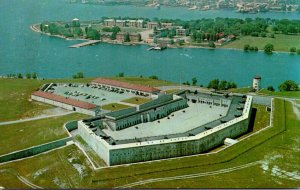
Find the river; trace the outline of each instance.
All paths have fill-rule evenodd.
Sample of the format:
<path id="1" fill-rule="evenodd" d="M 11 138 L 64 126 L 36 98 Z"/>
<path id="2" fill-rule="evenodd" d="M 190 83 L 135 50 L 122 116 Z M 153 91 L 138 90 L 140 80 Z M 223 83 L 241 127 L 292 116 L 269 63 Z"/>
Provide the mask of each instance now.
<path id="1" fill-rule="evenodd" d="M 282 81 L 290 79 L 300 83 L 300 56 L 283 53 L 276 53 L 270 56 L 263 53 L 246 53 L 242 51 L 220 49 L 216 50 L 198 49 L 168 49 L 162 52 L 146 51 L 147 45 L 127 46 L 108 44 L 103 44 L 75 49 L 67 48 L 78 41 L 69 41 L 32 32 L 29 28 L 31 24 L 48 20 L 52 21 L 59 20 L 71 20 L 76 17 L 82 20 L 95 20 L 104 16 L 113 17 L 120 16 L 141 17 L 178 18 L 187 20 L 192 19 L 204 18 L 227 17 L 245 18 L 249 17 L 282 18 L 300 19 L 300 13 L 279 13 L 241 14 L 227 10 L 205 11 L 190 11 L 185 8 L 163 7 L 159 10 L 149 7 L 119 6 L 107 6 L 80 4 L 69 4 L 62 0 L 45 0 L 41 1 L 31 0 L 2 0 L 0 10 L 0 75 L 5 75 L 9 73 L 19 73 L 36 72 L 40 77 L 49 78 L 65 78 L 70 77 L 77 72 L 82 71 L 87 77 L 104 76 L 113 76 L 123 71 L 127 75 L 143 76 L 156 75 L 162 79 L 177 82 L 182 82 L 196 77 L 200 84 L 206 85 L 209 80 L 216 78 L 234 81 L 240 86 L 247 86 L 251 85 L 253 75 L 262 75 L 262 86 L 274 85 L 276 88 Z"/>

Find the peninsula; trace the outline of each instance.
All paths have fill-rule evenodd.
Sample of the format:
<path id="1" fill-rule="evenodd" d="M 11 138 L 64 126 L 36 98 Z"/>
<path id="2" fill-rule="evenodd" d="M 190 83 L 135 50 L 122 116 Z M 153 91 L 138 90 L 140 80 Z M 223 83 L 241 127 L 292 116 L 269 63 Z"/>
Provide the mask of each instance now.
<path id="1" fill-rule="evenodd" d="M 151 20 L 147 18 L 133 18 L 125 17 L 111 18 L 103 17 L 103 19 L 91 21 L 80 21 L 77 17 L 70 21 L 47 21 L 32 25 L 31 28 L 33 31 L 68 39 L 94 40 L 74 47 L 79 47 L 100 42 L 128 45 L 145 44 L 156 47 L 164 48 L 168 47 L 170 48 L 183 47 L 194 48 L 224 48 L 243 49 L 246 51 L 253 51 L 264 50 L 268 53 L 265 47 L 273 46 L 270 52 L 276 51 L 296 53 L 300 54 L 300 37 L 299 20 L 274 20 L 260 18 L 254 19 L 249 18 L 245 19 L 227 18 L 206 19 L 185 21 L 178 19 L 174 20 L 170 19 L 160 19 L 156 18 Z"/>

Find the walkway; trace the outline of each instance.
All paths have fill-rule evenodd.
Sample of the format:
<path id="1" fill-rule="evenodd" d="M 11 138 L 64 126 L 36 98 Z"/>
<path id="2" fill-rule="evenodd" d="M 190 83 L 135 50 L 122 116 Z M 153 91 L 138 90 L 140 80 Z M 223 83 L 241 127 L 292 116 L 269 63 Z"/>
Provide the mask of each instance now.
<path id="1" fill-rule="evenodd" d="M 72 113 L 76 113 L 77 112 L 69 111 L 67 112 L 53 115 L 41 116 L 40 116 L 32 118 L 24 119 L 16 120 L 14 121 L 0 122 L 0 126 L 3 125 L 7 125 L 11 124 L 20 123 L 24 122 L 37 120 L 49 118 L 54 117 L 62 116 L 72 114 Z"/>
<path id="2" fill-rule="evenodd" d="M 89 41 L 78 44 L 76 44 L 68 47 L 73 48 L 79 48 L 85 46 L 96 44 L 100 42 L 102 40 L 89 40 Z"/>

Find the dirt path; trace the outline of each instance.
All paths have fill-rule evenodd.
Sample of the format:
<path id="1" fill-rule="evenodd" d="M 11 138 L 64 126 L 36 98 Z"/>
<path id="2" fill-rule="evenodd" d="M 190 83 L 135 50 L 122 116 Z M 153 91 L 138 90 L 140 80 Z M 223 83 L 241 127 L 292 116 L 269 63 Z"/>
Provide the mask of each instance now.
<path id="1" fill-rule="evenodd" d="M 160 178 L 154 178 L 136 182 L 132 183 L 117 187 L 115 188 L 131 188 L 137 186 L 146 184 L 150 183 L 167 181 L 176 180 L 187 179 L 200 177 L 207 176 L 215 175 L 220 174 L 231 172 L 233 171 L 242 169 L 256 165 L 261 163 L 261 161 L 257 161 L 255 162 L 254 162 L 238 166 L 230 168 L 208 172 L 192 174 L 177 176 L 168 177 Z"/>

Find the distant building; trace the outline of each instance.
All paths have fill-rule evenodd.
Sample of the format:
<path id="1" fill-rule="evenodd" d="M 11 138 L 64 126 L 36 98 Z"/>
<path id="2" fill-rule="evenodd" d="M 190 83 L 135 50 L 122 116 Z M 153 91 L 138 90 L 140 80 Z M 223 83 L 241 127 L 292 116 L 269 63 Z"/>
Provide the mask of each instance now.
<path id="1" fill-rule="evenodd" d="M 133 33 L 129 34 L 130 43 L 131 42 L 139 42 L 141 39 L 141 37 L 139 33 Z"/>
<path id="2" fill-rule="evenodd" d="M 72 21 L 72 25 L 78 27 L 80 26 L 80 20 L 78 18 L 74 18 Z"/>
<path id="3" fill-rule="evenodd" d="M 92 84 L 96 84 L 101 86 L 99 87 L 104 87 L 112 89 L 117 89 L 126 91 L 134 93 L 141 95 L 146 95 L 157 94 L 161 91 L 159 89 L 152 87 L 140 85 L 127 83 L 126 82 L 122 82 L 110 79 L 102 78 L 98 78 L 94 80 L 93 79 Z"/>
<path id="4" fill-rule="evenodd" d="M 144 22 L 143 20 L 137 20 L 137 28 L 144 28 L 144 24 L 143 26 Z"/>
<path id="5" fill-rule="evenodd" d="M 104 22 L 104 26 L 111 27 L 115 26 L 116 24 L 115 20 L 113 19 L 105 19 Z"/>
<path id="6" fill-rule="evenodd" d="M 167 33 L 167 29 L 165 28 L 160 28 L 153 31 L 154 36 L 156 36 L 160 37 L 164 36 L 164 33 Z"/>
<path id="7" fill-rule="evenodd" d="M 177 28 L 176 31 L 176 35 L 179 36 L 186 36 L 187 34 L 187 29 L 179 28 Z"/>
<path id="8" fill-rule="evenodd" d="M 172 23 L 161 23 L 161 28 L 165 28 L 170 29 L 174 26 L 173 25 Z"/>
<path id="9" fill-rule="evenodd" d="M 124 42 L 125 40 L 125 33 L 121 32 L 119 32 L 118 34 L 117 32 L 116 39 L 117 41 Z"/>
<path id="10" fill-rule="evenodd" d="M 147 28 L 150 29 L 158 28 L 159 25 L 158 22 L 148 22 L 147 24 Z"/>
<path id="11" fill-rule="evenodd" d="M 101 39 L 105 41 L 112 39 L 111 38 L 112 32 L 101 32 Z"/>
<path id="12" fill-rule="evenodd" d="M 257 76 L 259 75 L 253 77 L 253 89 L 257 91 L 259 91 L 260 90 L 261 76 Z"/>
<path id="13" fill-rule="evenodd" d="M 121 27 L 126 27 L 126 21 L 124 20 L 116 20 L 116 26 Z"/>
<path id="14" fill-rule="evenodd" d="M 127 25 L 129 27 L 137 27 L 137 21 L 135 20 L 127 20 L 126 26 Z"/>

